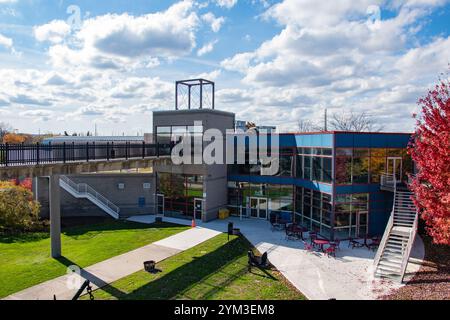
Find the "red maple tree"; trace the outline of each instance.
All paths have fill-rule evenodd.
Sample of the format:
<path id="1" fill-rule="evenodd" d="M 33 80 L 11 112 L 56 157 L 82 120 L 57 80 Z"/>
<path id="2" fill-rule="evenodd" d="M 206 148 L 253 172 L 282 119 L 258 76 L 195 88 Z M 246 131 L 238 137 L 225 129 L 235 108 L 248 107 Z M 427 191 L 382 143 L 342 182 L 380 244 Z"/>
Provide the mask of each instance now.
<path id="1" fill-rule="evenodd" d="M 450 81 L 446 80 L 440 80 L 439 84 L 424 97 L 419 100 L 418 104 L 421 108 L 421 112 L 412 141 L 409 146 L 408 150 L 418 169 L 417 175 L 413 177 L 410 187 L 414 194 L 414 201 L 421 213 L 421 217 L 425 222 L 427 231 L 435 243 L 450 245 Z"/>

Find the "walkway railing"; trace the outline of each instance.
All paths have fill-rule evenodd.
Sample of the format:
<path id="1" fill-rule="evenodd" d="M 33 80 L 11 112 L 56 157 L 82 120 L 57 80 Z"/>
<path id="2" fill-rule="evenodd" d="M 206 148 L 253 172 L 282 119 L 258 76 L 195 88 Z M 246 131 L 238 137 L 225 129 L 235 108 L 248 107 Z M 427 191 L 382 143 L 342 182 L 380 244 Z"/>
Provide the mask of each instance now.
<path id="1" fill-rule="evenodd" d="M 89 199 L 98 205 L 108 207 L 107 212 L 115 218 L 118 219 L 119 217 L 120 208 L 117 206 L 104 196 L 98 192 L 86 183 L 77 183 L 72 180 L 66 176 L 60 176 L 60 180 L 72 189 L 72 191 L 76 192 L 79 196 L 83 196 Z M 64 185 L 61 186 L 64 187 Z"/>
<path id="2" fill-rule="evenodd" d="M 98 144 L 93 142 L 82 144 L 69 143 L 51 144 L 0 144 L 0 167 L 62 163 L 100 161 L 123 160 L 152 157 L 169 156 L 171 152 L 172 144 L 148 144 L 144 142 L 140 143 L 118 143 L 110 142 Z"/>

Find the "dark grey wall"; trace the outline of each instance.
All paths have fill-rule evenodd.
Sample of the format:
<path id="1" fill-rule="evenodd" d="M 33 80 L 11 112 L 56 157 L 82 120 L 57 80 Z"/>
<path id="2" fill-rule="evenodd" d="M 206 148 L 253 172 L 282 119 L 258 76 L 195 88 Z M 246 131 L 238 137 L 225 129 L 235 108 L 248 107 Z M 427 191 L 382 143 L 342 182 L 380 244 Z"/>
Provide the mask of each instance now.
<path id="1" fill-rule="evenodd" d="M 204 220 L 209 221 L 217 218 L 219 209 L 227 205 L 227 164 L 222 164 L 208 165 L 204 164 L 200 165 L 172 165 L 155 165 L 155 172 L 166 172 L 182 174 L 198 174 L 204 176 L 204 191 L 207 194 L 205 204 L 205 213 Z M 153 113 L 153 132 L 156 133 L 156 126 L 178 126 L 193 125 L 195 121 L 202 121 L 204 130 L 213 128 L 220 130 L 223 134 L 223 145 L 225 151 L 226 129 L 234 129 L 235 116 L 233 113 L 216 110 L 206 109 L 193 109 L 195 110 L 163 111 Z"/>
<path id="2" fill-rule="evenodd" d="M 120 216 L 124 217 L 133 215 L 148 214 L 154 214 L 155 192 L 156 182 L 154 174 L 86 174 L 82 175 L 69 176 L 75 183 L 86 183 L 109 200 L 120 208 Z M 76 216 L 107 216 L 107 214 L 87 199 L 77 199 L 63 189 L 61 189 L 61 213 L 63 217 Z M 48 200 L 49 196 L 48 192 L 48 181 L 44 178 L 39 178 L 36 190 L 38 199 L 42 204 L 41 216 L 48 217 Z M 145 198 L 145 207 L 139 207 L 139 197 Z M 124 183 L 126 187 L 122 190 L 118 188 L 118 183 Z M 150 189 L 143 189 L 143 183 L 150 183 Z"/>

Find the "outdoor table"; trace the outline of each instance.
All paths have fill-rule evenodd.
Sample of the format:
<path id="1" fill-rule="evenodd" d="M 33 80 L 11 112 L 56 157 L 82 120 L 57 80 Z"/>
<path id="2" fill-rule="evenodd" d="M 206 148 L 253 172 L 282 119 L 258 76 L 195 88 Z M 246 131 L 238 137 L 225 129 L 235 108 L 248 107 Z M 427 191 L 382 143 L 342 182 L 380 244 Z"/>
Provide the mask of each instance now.
<path id="1" fill-rule="evenodd" d="M 292 231 L 297 237 L 303 240 L 304 240 L 303 235 L 303 233 L 304 229 L 302 227 L 296 226 L 294 224 Z"/>
<path id="2" fill-rule="evenodd" d="M 328 240 L 320 239 L 317 239 L 313 240 L 314 244 L 319 245 L 320 247 L 320 249 L 323 253 L 324 251 L 324 246 L 325 244 L 329 244 L 329 241 Z"/>

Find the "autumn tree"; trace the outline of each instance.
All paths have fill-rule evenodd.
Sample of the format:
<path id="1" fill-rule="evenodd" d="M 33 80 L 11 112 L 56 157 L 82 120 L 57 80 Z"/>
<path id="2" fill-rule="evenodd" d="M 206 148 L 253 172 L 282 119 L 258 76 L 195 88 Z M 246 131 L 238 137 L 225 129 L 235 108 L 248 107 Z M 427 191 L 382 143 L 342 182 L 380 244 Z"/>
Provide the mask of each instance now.
<path id="1" fill-rule="evenodd" d="M 39 224 L 39 214 L 40 206 L 38 202 L 33 199 L 33 195 L 31 191 L 23 186 L 10 182 L 0 181 L 0 232 L 3 233 L 8 232 L 29 231 Z"/>
<path id="2" fill-rule="evenodd" d="M 3 138 L 3 143 L 14 144 L 20 144 L 25 142 L 29 140 L 30 138 L 28 135 L 12 133 L 6 133 Z"/>
<path id="3" fill-rule="evenodd" d="M 417 175 L 413 177 L 410 187 L 414 194 L 414 201 L 421 213 L 421 218 L 425 221 L 427 231 L 435 243 L 450 245 L 450 81 L 442 80 L 425 97 L 420 99 L 418 103 L 421 108 L 421 113 L 418 117 L 416 129 L 408 150 L 418 169 Z"/>
<path id="4" fill-rule="evenodd" d="M 8 124 L 4 122 L 0 122 L 0 141 L 3 141 L 4 136 L 8 133 L 12 131 L 12 127 Z"/>

